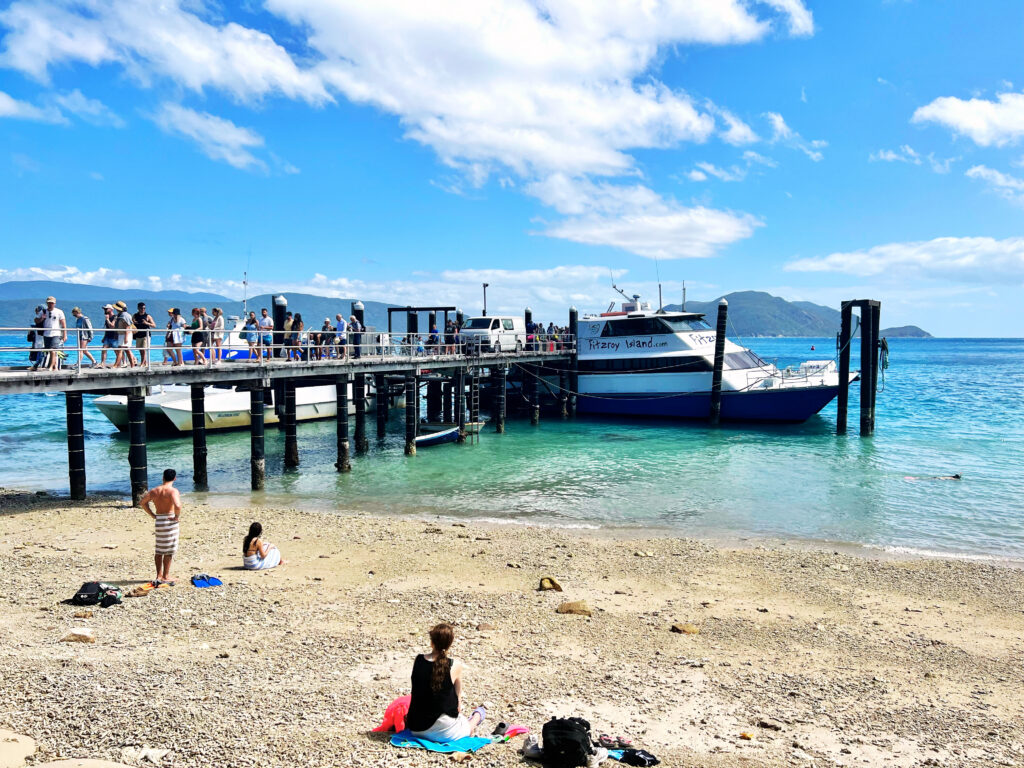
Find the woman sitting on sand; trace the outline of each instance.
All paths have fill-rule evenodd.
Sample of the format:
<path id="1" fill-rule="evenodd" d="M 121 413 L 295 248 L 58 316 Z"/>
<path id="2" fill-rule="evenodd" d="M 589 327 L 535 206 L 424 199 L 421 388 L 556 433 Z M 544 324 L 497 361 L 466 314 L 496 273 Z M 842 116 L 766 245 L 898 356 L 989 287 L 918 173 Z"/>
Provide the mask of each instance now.
<path id="1" fill-rule="evenodd" d="M 270 569 L 285 564 L 277 547 L 261 540 L 262 528 L 260 522 L 253 522 L 243 543 L 243 567 L 247 570 L 261 570 Z"/>
<path id="2" fill-rule="evenodd" d="M 461 661 L 447 656 L 454 638 L 454 629 L 450 624 L 442 623 L 432 628 L 429 633 L 432 649 L 430 653 L 418 655 L 415 660 L 412 673 L 412 695 L 405 726 L 416 736 L 435 742 L 449 742 L 473 735 L 476 729 L 484 720 L 486 713 L 485 707 L 478 707 L 469 719 L 460 714 L 463 665 Z"/>

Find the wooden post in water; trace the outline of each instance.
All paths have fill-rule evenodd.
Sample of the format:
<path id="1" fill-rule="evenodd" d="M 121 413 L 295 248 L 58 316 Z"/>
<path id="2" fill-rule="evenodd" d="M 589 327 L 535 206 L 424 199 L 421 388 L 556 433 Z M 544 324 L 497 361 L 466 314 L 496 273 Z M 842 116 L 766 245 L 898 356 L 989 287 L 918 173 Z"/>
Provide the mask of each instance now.
<path id="1" fill-rule="evenodd" d="M 505 433 L 506 403 L 507 368 L 503 365 L 492 370 L 492 379 L 495 383 L 494 411 L 495 433 Z"/>
<path id="2" fill-rule="evenodd" d="M 459 369 L 455 374 L 454 395 L 455 401 L 455 419 L 459 428 L 458 435 L 458 443 L 464 443 L 466 438 L 465 388 L 465 371 Z"/>
<path id="3" fill-rule="evenodd" d="M 251 485 L 252 490 L 262 490 L 265 485 L 266 466 L 265 464 L 264 421 L 265 394 L 263 386 L 256 386 L 250 392 L 250 403 Z"/>
<path id="4" fill-rule="evenodd" d="M 415 439 L 417 432 L 417 412 L 416 404 L 418 400 L 418 384 L 416 375 L 408 372 L 405 376 L 405 454 L 410 456 L 416 453 Z"/>
<path id="5" fill-rule="evenodd" d="M 453 422 L 453 388 L 450 380 L 444 380 L 442 387 L 442 411 L 443 409 L 442 419 L 447 425 Z"/>
<path id="6" fill-rule="evenodd" d="M 872 435 L 874 428 L 874 392 L 877 373 L 877 339 L 878 329 L 874 326 L 876 314 L 874 306 L 875 302 L 867 301 L 860 301 L 861 315 L 861 348 L 860 355 L 861 359 L 860 394 L 860 436 Z"/>
<path id="7" fill-rule="evenodd" d="M 208 490 L 206 425 L 205 414 L 205 390 L 203 384 L 192 384 L 191 389 L 193 456 L 194 469 L 193 474 L 194 486 L 196 490 Z"/>
<path id="8" fill-rule="evenodd" d="M 377 438 L 382 441 L 386 436 L 386 426 L 389 412 L 390 400 L 389 385 L 384 374 L 375 374 L 374 384 L 375 388 L 375 401 L 377 433 Z"/>
<path id="9" fill-rule="evenodd" d="M 841 324 L 839 338 L 839 383 L 837 405 L 837 414 L 836 431 L 837 435 L 845 434 L 847 430 L 850 366 L 850 351 L 853 302 L 843 301 L 841 305 Z"/>
<path id="10" fill-rule="evenodd" d="M 355 441 L 357 454 L 368 452 L 369 444 L 366 432 L 366 373 L 356 373 L 353 388 L 353 396 L 355 408 Z"/>
<path id="11" fill-rule="evenodd" d="M 427 420 L 432 422 L 442 419 L 442 401 L 441 380 L 430 380 L 427 384 L 426 392 L 427 412 Z"/>
<path id="12" fill-rule="evenodd" d="M 72 500 L 83 500 L 86 496 L 86 476 L 84 446 L 83 398 L 81 392 L 65 392 L 66 410 L 69 474 L 70 496 Z"/>
<path id="13" fill-rule="evenodd" d="M 723 297 L 718 304 L 718 311 L 711 393 L 710 420 L 713 425 L 719 425 L 721 418 L 722 381 L 727 324 L 728 302 Z"/>
<path id="14" fill-rule="evenodd" d="M 284 397 L 283 418 L 285 437 L 285 444 L 284 467 L 289 468 L 299 467 L 299 460 L 296 425 L 296 402 L 295 383 L 293 379 L 287 379 L 284 383 Z"/>
<path id="15" fill-rule="evenodd" d="M 539 425 L 540 415 L 540 400 L 539 371 L 538 366 L 530 365 L 525 366 L 524 374 L 529 381 L 529 396 L 531 415 L 531 425 L 535 426 Z"/>
<path id="16" fill-rule="evenodd" d="M 872 329 L 873 333 L 872 348 L 872 368 L 871 401 L 870 413 L 871 431 L 873 433 L 875 425 L 875 409 L 877 392 L 878 376 L 879 341 L 880 333 L 880 302 L 873 300 L 869 302 L 872 315 Z"/>
<path id="17" fill-rule="evenodd" d="M 336 424 L 337 458 L 335 465 L 338 472 L 344 473 L 351 471 L 349 433 L 349 399 L 348 395 L 351 378 L 351 374 L 343 374 L 336 377 L 335 381 L 336 391 Z"/>
<path id="18" fill-rule="evenodd" d="M 576 416 L 579 389 L 578 366 L 578 357 L 580 346 L 578 335 L 579 331 L 578 318 L 578 311 L 574 305 L 569 310 L 569 342 L 572 346 L 573 352 L 570 359 L 569 380 L 569 409 L 572 416 Z"/>
<path id="19" fill-rule="evenodd" d="M 145 401 L 145 388 L 134 388 L 129 391 L 127 398 L 127 412 L 129 427 L 129 454 L 130 480 L 133 505 L 138 505 L 139 501 L 148 489 L 146 430 Z"/>

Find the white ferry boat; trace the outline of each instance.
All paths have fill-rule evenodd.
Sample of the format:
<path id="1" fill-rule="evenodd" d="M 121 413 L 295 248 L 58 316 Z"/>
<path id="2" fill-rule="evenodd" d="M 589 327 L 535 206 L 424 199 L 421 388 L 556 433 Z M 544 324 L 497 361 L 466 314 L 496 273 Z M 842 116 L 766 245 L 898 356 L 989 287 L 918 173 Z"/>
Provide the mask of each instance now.
<path id="1" fill-rule="evenodd" d="M 649 304 L 636 298 L 621 304 L 621 310 L 585 316 L 579 320 L 578 343 L 579 393 L 577 403 L 578 413 L 702 419 L 710 416 L 712 379 L 716 333 L 701 314 L 681 311 L 652 311 Z M 834 360 L 805 361 L 797 368 L 780 369 L 747 349 L 726 339 L 722 382 L 721 419 L 734 421 L 801 422 L 820 412 L 838 393 L 839 373 Z"/>

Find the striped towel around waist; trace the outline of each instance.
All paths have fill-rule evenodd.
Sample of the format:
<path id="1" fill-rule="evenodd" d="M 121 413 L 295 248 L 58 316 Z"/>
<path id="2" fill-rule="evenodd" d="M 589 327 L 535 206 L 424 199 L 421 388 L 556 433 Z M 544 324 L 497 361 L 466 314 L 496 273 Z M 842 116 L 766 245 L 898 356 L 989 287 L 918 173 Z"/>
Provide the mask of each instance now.
<path id="1" fill-rule="evenodd" d="M 177 550 L 179 534 L 179 524 L 177 520 L 172 520 L 169 515 L 157 515 L 155 519 L 155 554 L 175 554 Z"/>

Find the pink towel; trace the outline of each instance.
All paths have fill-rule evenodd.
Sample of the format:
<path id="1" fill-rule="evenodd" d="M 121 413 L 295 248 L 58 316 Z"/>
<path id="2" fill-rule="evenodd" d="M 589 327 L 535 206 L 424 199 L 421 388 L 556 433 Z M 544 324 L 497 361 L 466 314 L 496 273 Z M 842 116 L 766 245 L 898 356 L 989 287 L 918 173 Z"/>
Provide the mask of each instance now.
<path id="1" fill-rule="evenodd" d="M 381 725 L 373 729 L 374 732 L 383 732 L 392 730 L 399 732 L 405 729 L 405 721 L 411 701 L 411 695 L 407 695 L 396 698 L 386 709 Z"/>

